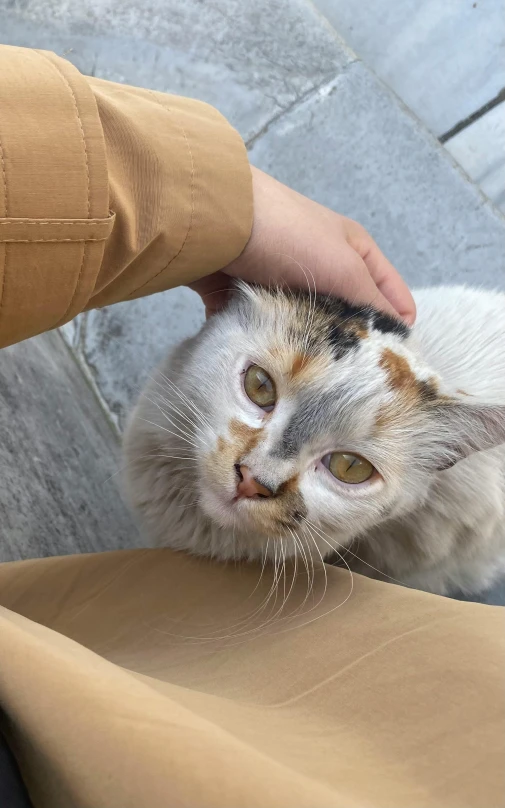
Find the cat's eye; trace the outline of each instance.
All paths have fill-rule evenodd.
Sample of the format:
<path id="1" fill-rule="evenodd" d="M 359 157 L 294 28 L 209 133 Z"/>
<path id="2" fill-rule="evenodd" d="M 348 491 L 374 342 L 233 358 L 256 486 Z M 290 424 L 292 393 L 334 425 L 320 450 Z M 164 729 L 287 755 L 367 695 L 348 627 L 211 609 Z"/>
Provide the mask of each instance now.
<path id="1" fill-rule="evenodd" d="M 373 465 L 367 459 L 351 453 L 335 452 L 325 458 L 325 464 L 333 476 L 342 482 L 349 484 L 357 484 L 365 482 L 371 478 L 375 470 Z"/>
<path id="2" fill-rule="evenodd" d="M 244 380 L 244 390 L 251 401 L 259 407 L 267 411 L 271 410 L 275 404 L 276 400 L 276 390 L 275 385 L 272 379 L 266 371 L 257 365 L 253 364 L 247 369 Z"/>

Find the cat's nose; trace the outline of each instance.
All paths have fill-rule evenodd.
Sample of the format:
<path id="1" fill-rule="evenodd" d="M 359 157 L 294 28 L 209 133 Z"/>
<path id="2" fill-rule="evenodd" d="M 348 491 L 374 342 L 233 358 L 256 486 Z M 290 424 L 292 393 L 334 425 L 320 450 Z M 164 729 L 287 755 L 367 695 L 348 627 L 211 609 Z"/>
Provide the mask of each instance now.
<path id="1" fill-rule="evenodd" d="M 274 494 L 266 487 L 257 481 L 252 475 L 248 466 L 236 464 L 235 467 L 239 481 L 237 485 L 237 498 L 269 498 Z"/>

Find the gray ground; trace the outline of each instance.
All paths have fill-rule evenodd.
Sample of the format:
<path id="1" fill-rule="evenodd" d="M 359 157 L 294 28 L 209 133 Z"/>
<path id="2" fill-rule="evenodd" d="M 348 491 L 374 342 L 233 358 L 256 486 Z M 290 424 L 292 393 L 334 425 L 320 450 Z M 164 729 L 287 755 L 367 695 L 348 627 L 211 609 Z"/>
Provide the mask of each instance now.
<path id="1" fill-rule="evenodd" d="M 305 0 L 258 0 L 254 4 L 231 0 L 155 0 L 144 6 L 136 0 L 84 0 L 78 5 L 52 0 L 0 0 L 0 42 L 55 50 L 73 61 L 84 73 L 201 98 L 215 104 L 235 124 L 248 143 L 252 162 L 305 194 L 361 221 L 412 285 L 458 281 L 505 289 L 503 258 L 505 220 L 427 129 L 348 47 L 313 5 Z M 186 289 L 86 314 L 62 330 L 69 352 L 56 332 L 0 353 L 0 453 L 2 536 L 0 559 L 131 546 L 139 540 L 120 499 L 115 478 L 105 482 L 118 468 L 116 437 L 133 398 L 148 373 L 169 346 L 198 329 L 204 315 L 196 297 Z"/>

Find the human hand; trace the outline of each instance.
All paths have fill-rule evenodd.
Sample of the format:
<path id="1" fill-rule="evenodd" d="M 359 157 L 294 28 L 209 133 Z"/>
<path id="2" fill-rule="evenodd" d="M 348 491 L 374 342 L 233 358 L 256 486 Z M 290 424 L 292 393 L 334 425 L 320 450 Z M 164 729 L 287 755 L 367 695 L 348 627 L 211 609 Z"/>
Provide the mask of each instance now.
<path id="1" fill-rule="evenodd" d="M 220 308 L 226 303 L 229 290 L 229 278 L 234 277 L 267 286 L 271 283 L 313 290 L 315 285 L 317 292 L 341 297 L 352 303 L 370 304 L 384 311 L 402 318 L 407 324 L 412 325 L 415 319 L 415 305 L 409 289 L 399 274 L 382 253 L 368 232 L 356 222 L 338 214 L 299 194 L 253 166 L 254 223 L 250 239 L 241 255 L 221 271 L 200 280 L 191 286 L 202 296 L 209 315 Z"/>

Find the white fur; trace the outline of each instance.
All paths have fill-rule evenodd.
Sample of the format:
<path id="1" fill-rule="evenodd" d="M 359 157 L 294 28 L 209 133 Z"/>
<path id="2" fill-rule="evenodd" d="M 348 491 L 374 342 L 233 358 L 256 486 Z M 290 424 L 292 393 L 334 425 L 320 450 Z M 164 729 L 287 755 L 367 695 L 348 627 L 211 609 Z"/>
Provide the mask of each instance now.
<path id="1" fill-rule="evenodd" d="M 183 344 L 164 364 L 133 412 L 125 437 L 128 495 L 153 543 L 224 558 L 309 554 L 316 559 L 347 547 L 361 559 L 354 565 L 364 574 L 389 577 L 414 587 L 445 594 L 460 590 L 471 594 L 486 589 L 505 569 L 505 446 L 505 395 L 505 295 L 453 286 L 415 292 L 418 314 L 417 324 L 408 340 L 374 331 L 335 365 L 322 357 L 320 375 L 311 385 L 323 395 L 336 392 L 342 407 L 334 427 L 323 430 L 292 459 L 273 461 L 270 453 L 297 406 L 297 398 L 281 373 L 277 376 L 278 403 L 269 419 L 244 396 L 239 373 L 249 361 L 272 368 L 271 344 L 290 350 L 287 324 L 291 315 L 289 300 L 273 303 L 251 290 L 242 291 L 251 310 L 245 321 L 233 306 L 207 323 L 201 334 Z M 263 439 L 244 459 L 254 474 L 268 474 L 273 487 L 295 475 L 309 515 L 298 531 L 266 531 L 257 527 L 257 507 L 270 507 L 254 501 L 232 502 L 237 479 L 232 464 L 215 476 L 209 463 L 221 437 L 228 440 L 231 418 L 263 431 Z M 373 427 L 381 410 L 397 401 L 379 361 L 385 347 L 406 358 L 417 379 L 438 381 L 442 393 L 456 402 L 436 410 L 405 410 L 384 435 L 376 435 Z M 317 462 L 331 450 L 349 450 L 367 457 L 382 475 L 374 484 L 347 487 L 337 482 Z M 437 470 L 460 455 L 464 458 L 447 470 Z"/>

